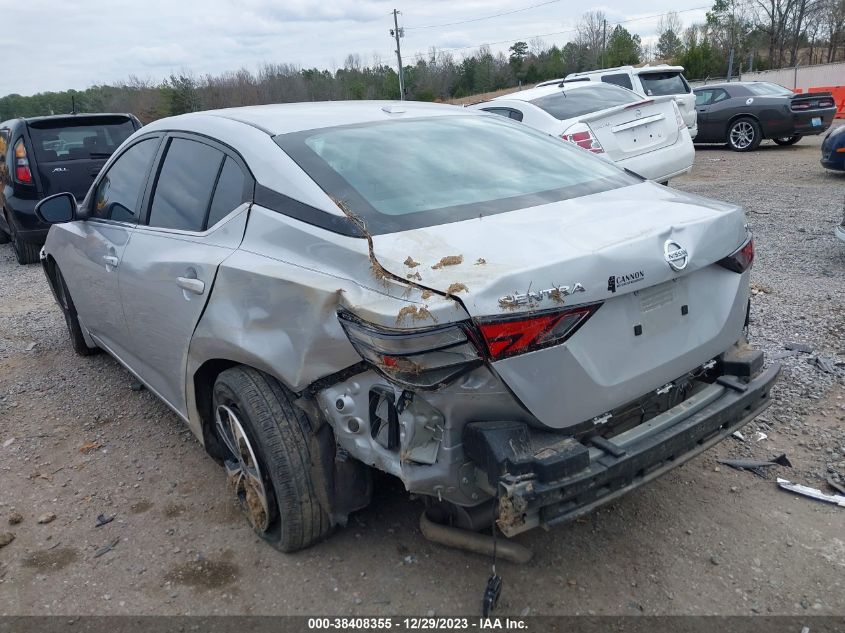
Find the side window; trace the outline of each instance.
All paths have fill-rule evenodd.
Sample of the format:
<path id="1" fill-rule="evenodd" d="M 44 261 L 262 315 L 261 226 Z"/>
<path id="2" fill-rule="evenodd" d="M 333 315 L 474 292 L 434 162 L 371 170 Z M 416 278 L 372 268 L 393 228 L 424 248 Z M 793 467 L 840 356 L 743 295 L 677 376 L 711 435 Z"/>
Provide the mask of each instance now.
<path id="1" fill-rule="evenodd" d="M 615 74 L 605 75 L 601 77 L 601 82 L 608 83 L 632 90 L 633 86 L 629 75 L 625 73 L 621 73 L 619 74 Z"/>
<path id="2" fill-rule="evenodd" d="M 730 98 L 729 94 L 724 89 L 713 90 L 713 97 L 710 103 L 717 103 L 726 100 Z"/>
<path id="3" fill-rule="evenodd" d="M 708 105 L 711 101 L 713 94 L 713 90 L 703 90 L 695 92 L 695 102 L 696 106 L 701 106 Z"/>
<path id="4" fill-rule="evenodd" d="M 220 173 L 214 195 L 212 199 L 205 228 L 211 227 L 248 199 L 245 193 L 246 177 L 242 169 L 231 157 L 227 157 Z"/>
<path id="5" fill-rule="evenodd" d="M 114 162 L 97 186 L 92 217 L 130 222 L 138 222 L 139 200 L 149 169 L 158 147 L 160 138 L 150 138 L 139 142 L 128 149 Z"/>
<path id="6" fill-rule="evenodd" d="M 222 152 L 206 144 L 181 138 L 175 138 L 170 141 L 154 191 L 149 219 L 149 226 L 194 231 L 202 231 L 216 181 L 224 156 Z"/>

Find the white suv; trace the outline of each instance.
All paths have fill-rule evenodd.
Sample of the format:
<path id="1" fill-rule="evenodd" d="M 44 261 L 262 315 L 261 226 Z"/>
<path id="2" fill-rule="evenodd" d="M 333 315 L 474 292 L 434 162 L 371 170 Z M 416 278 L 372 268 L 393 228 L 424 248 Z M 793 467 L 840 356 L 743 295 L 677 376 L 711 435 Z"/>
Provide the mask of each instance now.
<path id="1" fill-rule="evenodd" d="M 664 64 L 653 66 L 647 65 L 643 67 L 624 66 L 613 68 L 568 74 L 564 81 L 597 81 L 614 84 L 627 88 L 647 97 L 673 95 L 693 140 L 697 134 L 697 117 L 695 107 L 695 97 L 689 84 L 683 75 L 684 68 L 680 66 L 670 66 Z"/>

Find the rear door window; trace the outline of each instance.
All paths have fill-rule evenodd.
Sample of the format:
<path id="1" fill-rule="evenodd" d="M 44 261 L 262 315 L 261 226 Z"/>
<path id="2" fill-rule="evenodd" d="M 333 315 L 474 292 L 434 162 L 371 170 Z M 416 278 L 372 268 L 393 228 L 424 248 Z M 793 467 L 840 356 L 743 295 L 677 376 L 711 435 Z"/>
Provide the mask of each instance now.
<path id="1" fill-rule="evenodd" d="M 36 160 L 40 162 L 49 162 L 108 158 L 135 130 L 133 123 L 128 117 L 85 117 L 81 116 L 68 119 L 37 121 L 28 125 Z"/>
<path id="2" fill-rule="evenodd" d="M 681 73 L 677 71 L 665 71 L 667 72 L 641 73 L 639 76 L 645 94 L 649 96 L 659 96 L 681 94 L 687 94 L 691 92 L 691 88 Z"/>
<path id="3" fill-rule="evenodd" d="M 613 74 L 605 75 L 600 78 L 602 82 L 619 86 L 633 91 L 633 86 L 629 75 L 625 73 L 620 73 L 618 74 Z"/>
<path id="4" fill-rule="evenodd" d="M 148 222 L 150 226 L 199 232 L 203 230 L 217 179 L 225 156 L 222 151 L 200 142 L 181 138 L 173 138 L 170 142 L 155 188 Z"/>
<path id="5" fill-rule="evenodd" d="M 247 177 L 242 169 L 234 159 L 227 157 L 220 173 L 212 200 L 206 224 L 206 228 L 213 226 L 241 204 L 249 199 L 246 190 Z"/>
<path id="6" fill-rule="evenodd" d="M 564 120 L 616 106 L 635 102 L 641 100 L 639 96 L 632 92 L 610 84 L 592 83 L 568 90 L 564 90 L 532 100 L 531 103 L 539 107 L 559 120 Z"/>
<path id="7" fill-rule="evenodd" d="M 92 213 L 93 217 L 128 222 L 138 222 L 139 199 L 151 165 L 159 144 L 160 139 L 156 137 L 143 140 L 133 145 L 117 158 L 97 185 Z"/>

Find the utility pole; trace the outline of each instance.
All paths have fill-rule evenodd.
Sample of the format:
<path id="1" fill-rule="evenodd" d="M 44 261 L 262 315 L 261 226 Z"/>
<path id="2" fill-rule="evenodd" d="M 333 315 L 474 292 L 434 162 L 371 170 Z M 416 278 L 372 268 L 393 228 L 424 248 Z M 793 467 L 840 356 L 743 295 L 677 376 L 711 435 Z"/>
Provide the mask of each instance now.
<path id="1" fill-rule="evenodd" d="M 606 19 L 603 19 L 602 45 L 602 52 L 601 63 L 603 69 L 605 66 L 606 38 L 606 31 L 607 23 Z"/>
<path id="2" fill-rule="evenodd" d="M 728 69 L 728 82 L 732 81 L 733 64 L 734 58 L 734 49 L 732 45 L 729 52 Z"/>
<path id="3" fill-rule="evenodd" d="M 733 65 L 734 57 L 735 35 L 735 3 L 732 2 L 731 8 L 732 12 L 731 17 L 731 44 L 729 53 L 728 70 L 728 75 L 727 79 L 729 83 L 732 79 Z"/>
<path id="4" fill-rule="evenodd" d="M 404 36 L 404 28 L 400 28 L 398 25 L 398 17 L 399 11 L 395 9 L 393 10 L 394 24 L 395 28 L 390 30 L 390 34 L 395 38 L 396 46 L 396 50 L 400 90 L 400 100 L 404 100 L 405 96 L 403 70 L 402 60 L 401 55 L 400 38 Z"/>

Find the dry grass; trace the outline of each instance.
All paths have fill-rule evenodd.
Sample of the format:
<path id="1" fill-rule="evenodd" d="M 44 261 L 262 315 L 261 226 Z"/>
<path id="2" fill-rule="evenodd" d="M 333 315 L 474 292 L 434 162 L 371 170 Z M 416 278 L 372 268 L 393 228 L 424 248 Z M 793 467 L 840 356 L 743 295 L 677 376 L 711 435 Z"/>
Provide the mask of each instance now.
<path id="1" fill-rule="evenodd" d="M 449 99 L 447 103 L 458 105 L 468 105 L 492 99 L 496 97 L 511 93 L 517 91 L 519 88 L 512 87 L 496 91 L 478 94 L 465 97 Z M 526 86 L 523 88 L 531 87 L 533 86 Z"/>

